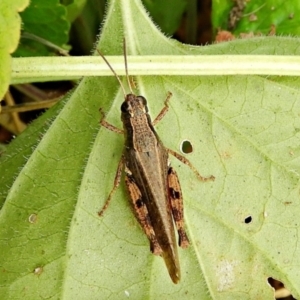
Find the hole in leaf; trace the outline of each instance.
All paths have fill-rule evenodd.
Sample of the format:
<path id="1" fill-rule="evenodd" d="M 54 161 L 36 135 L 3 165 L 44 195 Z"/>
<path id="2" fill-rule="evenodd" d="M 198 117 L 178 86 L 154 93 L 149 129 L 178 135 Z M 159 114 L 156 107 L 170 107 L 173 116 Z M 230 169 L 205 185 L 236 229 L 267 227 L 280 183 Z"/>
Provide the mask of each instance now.
<path id="1" fill-rule="evenodd" d="M 252 222 L 252 216 L 249 216 L 244 219 L 245 224 L 248 224 Z"/>
<path id="2" fill-rule="evenodd" d="M 189 153 L 193 152 L 193 147 L 190 141 L 186 140 L 184 140 L 181 144 L 180 150 L 182 150 L 180 151 L 186 154 L 190 154 Z"/>
<path id="3" fill-rule="evenodd" d="M 267 279 L 270 286 L 274 288 L 275 292 L 275 299 L 290 300 L 296 300 L 291 294 L 289 290 L 286 289 L 283 283 L 271 277 L 270 277 Z"/>

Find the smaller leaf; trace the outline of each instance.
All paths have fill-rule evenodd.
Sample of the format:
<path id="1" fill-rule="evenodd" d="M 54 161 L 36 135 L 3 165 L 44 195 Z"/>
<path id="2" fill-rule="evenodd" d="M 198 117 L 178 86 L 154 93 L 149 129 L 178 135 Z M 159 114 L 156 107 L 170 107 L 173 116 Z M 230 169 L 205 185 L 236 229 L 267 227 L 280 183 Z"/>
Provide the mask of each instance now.
<path id="1" fill-rule="evenodd" d="M 68 41 L 68 37 L 70 26 L 70 24 L 67 20 L 67 11 L 65 7 L 60 4 L 58 0 L 50 0 L 46 1 L 36 0 L 32 0 L 29 7 L 21 14 L 22 19 L 24 24 L 23 29 L 24 32 L 50 42 L 59 47 L 66 48 L 66 44 Z M 49 55 L 50 48 L 43 44 L 27 37 L 28 38 L 23 38 L 18 49 L 14 54 L 14 56 L 42 56 Z"/>
<path id="2" fill-rule="evenodd" d="M 0 3 L 0 67 L 0 101 L 7 90 L 9 83 L 11 71 L 11 59 L 10 55 L 16 48 L 18 44 L 20 36 L 20 30 L 21 20 L 18 14 L 18 12 L 23 10 L 29 4 L 29 0 L 12 1 L 8 0 L 1 0 Z"/>

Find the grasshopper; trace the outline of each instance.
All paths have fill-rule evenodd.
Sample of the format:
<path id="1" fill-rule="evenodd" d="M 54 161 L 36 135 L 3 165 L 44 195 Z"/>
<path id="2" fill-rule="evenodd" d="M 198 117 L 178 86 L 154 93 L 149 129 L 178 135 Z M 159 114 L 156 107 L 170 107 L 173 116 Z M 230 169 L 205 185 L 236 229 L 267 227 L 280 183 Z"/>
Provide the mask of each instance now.
<path id="1" fill-rule="evenodd" d="M 164 260 L 173 283 L 178 283 L 180 279 L 180 268 L 173 220 L 179 236 L 178 243 L 180 247 L 185 248 L 189 247 L 189 240 L 184 227 L 184 217 L 182 193 L 178 177 L 175 171 L 168 162 L 168 154 L 172 155 L 190 167 L 201 181 L 214 180 L 214 175 L 207 178 L 200 175 L 191 163 L 186 158 L 163 145 L 154 127 L 164 116 L 169 108 L 168 103 L 172 95 L 169 91 L 163 108 L 152 123 L 148 112 L 147 101 L 143 96 L 137 96 L 133 93 L 128 74 L 125 38 L 124 40 L 124 55 L 126 75 L 130 93 L 126 94 L 123 84 L 118 76 L 102 53 L 98 50 L 100 55 L 116 77 L 123 91 L 125 99 L 121 106 L 121 119 L 123 123 L 123 131 L 105 120 L 105 113 L 100 109 L 102 116 L 100 124 L 110 130 L 124 135 L 125 141 L 123 153 L 118 166 L 114 181 L 114 185 L 103 207 L 98 213 L 100 217 L 108 207 L 113 194 L 120 184 L 123 168 L 125 172 L 125 183 L 130 199 L 130 203 L 136 218 L 140 224 L 150 243 L 150 249 L 153 254 L 162 256 Z"/>

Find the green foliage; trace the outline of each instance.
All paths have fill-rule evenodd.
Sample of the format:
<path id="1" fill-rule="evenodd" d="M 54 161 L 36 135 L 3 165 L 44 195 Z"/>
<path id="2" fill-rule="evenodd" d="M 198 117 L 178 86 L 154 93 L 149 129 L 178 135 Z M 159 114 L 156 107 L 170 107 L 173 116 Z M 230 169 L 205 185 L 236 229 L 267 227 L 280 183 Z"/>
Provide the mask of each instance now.
<path id="1" fill-rule="evenodd" d="M 81 13 L 84 7 L 87 3 L 87 0 L 62 0 L 61 3 L 66 6 L 68 14 L 68 20 L 71 22 L 73 22 Z"/>
<path id="2" fill-rule="evenodd" d="M 16 48 L 19 40 L 20 34 L 21 19 L 18 14 L 18 11 L 22 11 L 28 4 L 29 0 L 12 1 L 8 0 L 2 0 L 0 3 L 0 67 L 0 100 L 3 96 L 6 91 L 7 91 L 10 79 L 11 67 L 11 59 L 10 55 Z"/>
<path id="3" fill-rule="evenodd" d="M 295 0 L 290 1 L 278 0 L 258 0 L 256 1 L 236 1 L 240 3 L 244 3 L 244 9 L 241 10 L 241 14 L 240 21 L 236 22 L 236 27 L 233 31 L 234 34 L 253 32 L 255 34 L 263 34 L 267 35 L 271 30 L 272 26 L 275 26 L 277 36 L 278 35 L 300 35 L 300 10 L 299 1 Z M 214 28 L 217 29 L 219 28 L 224 29 L 228 29 L 228 21 L 230 10 L 235 6 L 237 6 L 234 1 L 226 0 L 214 0 L 213 3 L 212 19 Z"/>
<path id="4" fill-rule="evenodd" d="M 180 24 L 182 16 L 185 10 L 187 2 L 186 0 L 155 0 L 157 1 L 149 0 L 143 0 L 143 3 L 148 11 L 149 11 L 151 16 L 155 22 L 165 34 L 172 35 L 178 28 Z"/>
<path id="5" fill-rule="evenodd" d="M 67 41 L 68 43 L 70 24 L 67 19 L 67 11 L 65 6 L 61 5 L 59 0 L 31 0 L 30 4 L 28 7 L 21 15 L 23 22 L 23 36 L 19 48 L 14 54 L 14 56 L 45 56 L 54 51 L 49 47 L 44 44 L 48 42 L 65 49 Z M 32 36 L 38 39 L 44 39 L 45 43 L 32 38 Z"/>

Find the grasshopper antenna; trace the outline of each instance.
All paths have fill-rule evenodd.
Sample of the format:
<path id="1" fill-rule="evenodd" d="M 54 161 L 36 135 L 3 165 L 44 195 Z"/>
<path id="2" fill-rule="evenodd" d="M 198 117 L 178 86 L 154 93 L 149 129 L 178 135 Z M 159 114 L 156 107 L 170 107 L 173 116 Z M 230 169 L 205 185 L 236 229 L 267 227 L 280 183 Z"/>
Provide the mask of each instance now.
<path id="1" fill-rule="evenodd" d="M 124 36 L 123 43 L 123 50 L 124 54 L 125 68 L 126 75 L 127 81 L 131 94 L 133 94 L 132 88 L 131 85 L 129 78 L 128 71 L 127 57 L 126 48 L 126 41 Z"/>
<path id="2" fill-rule="evenodd" d="M 105 57 L 100 51 L 98 48 L 97 50 L 99 54 L 111 70 L 115 76 L 119 83 L 122 89 L 124 96 L 124 98 L 126 98 L 126 94 L 127 95 L 124 87 L 122 83 L 122 82 L 119 77 L 114 70 L 108 61 Z M 125 62 L 126 68 L 126 74 L 128 78 L 127 70 L 127 66 Z M 131 88 L 130 86 L 130 90 L 131 92 Z"/>

